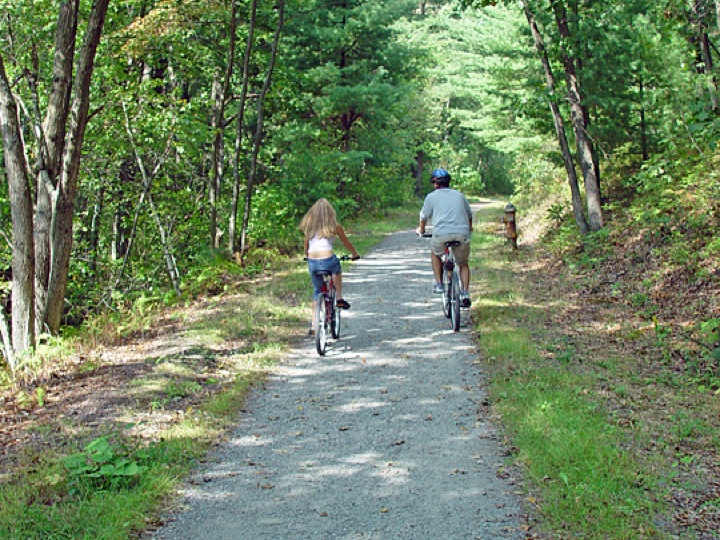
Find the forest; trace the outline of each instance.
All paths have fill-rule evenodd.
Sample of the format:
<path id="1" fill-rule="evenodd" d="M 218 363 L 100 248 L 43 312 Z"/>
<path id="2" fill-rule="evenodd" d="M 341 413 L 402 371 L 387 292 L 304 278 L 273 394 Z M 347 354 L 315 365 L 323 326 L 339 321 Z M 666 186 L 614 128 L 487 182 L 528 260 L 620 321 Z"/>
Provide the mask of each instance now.
<path id="1" fill-rule="evenodd" d="M 326 195 L 344 216 L 368 215 L 407 202 L 427 191 L 427 170 L 439 164 L 454 172 L 458 187 L 471 195 L 492 194 L 521 200 L 526 207 L 544 204 L 562 235 L 599 238 L 605 226 L 641 197 L 647 201 L 633 217 L 683 235 L 686 228 L 705 230 L 717 220 L 717 183 L 712 179 L 718 121 L 715 37 L 720 33 L 720 3 L 707 0 L 559 1 L 276 1 L 14 1 L 3 1 L 0 89 L 4 158 L 0 213 L 4 356 L 8 360 L 100 311 L 126 309 L 138 301 L 170 302 L 191 290 L 198 277 L 221 264 L 234 264 L 251 273 L 256 246 L 280 256 L 298 247 L 297 220 L 315 199 Z M 707 238 L 702 247 L 709 259 L 717 259 L 718 241 Z M 711 273 L 717 263 L 697 262 Z"/>

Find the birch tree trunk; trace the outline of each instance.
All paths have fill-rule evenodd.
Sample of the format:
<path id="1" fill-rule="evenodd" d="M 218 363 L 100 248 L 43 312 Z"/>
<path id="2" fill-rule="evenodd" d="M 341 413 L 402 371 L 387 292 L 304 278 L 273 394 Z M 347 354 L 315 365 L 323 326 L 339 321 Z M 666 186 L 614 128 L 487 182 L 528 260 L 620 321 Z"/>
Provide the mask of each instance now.
<path id="1" fill-rule="evenodd" d="M 212 86 L 213 112 L 211 126 L 214 134 L 213 141 L 213 146 L 210 159 L 211 163 L 211 167 L 208 189 L 210 245 L 211 249 L 216 249 L 218 245 L 218 234 L 217 221 L 218 201 L 220 192 L 221 172 L 221 160 L 222 120 L 221 115 L 223 98 L 222 95 L 221 86 L 216 74 L 213 79 Z"/>
<path id="2" fill-rule="evenodd" d="M 555 80 L 544 43 L 534 15 L 525 2 L 523 8 L 534 40 L 535 46 L 544 69 L 549 97 L 550 106 L 556 133 L 560 147 L 571 193 L 573 215 L 579 230 L 583 234 L 587 234 L 589 229 L 585 216 L 574 163 L 570 151 L 565 131 L 564 121 L 555 98 Z"/>
<path id="3" fill-rule="evenodd" d="M 169 135 L 164 153 L 157 162 L 152 172 L 148 174 L 135 141 L 126 107 L 123 102 L 123 108 L 126 132 L 135 156 L 137 167 L 141 174 L 143 183 L 143 189 L 136 208 L 132 226 L 122 264 L 115 281 L 113 289 L 117 289 L 127 266 L 137 229 L 140 214 L 146 197 L 151 208 L 152 216 L 155 221 L 160 233 L 164 256 L 169 276 L 177 295 L 181 296 L 179 271 L 169 243 L 169 237 L 163 225 L 151 196 L 150 191 L 152 180 L 162 168 L 171 150 L 174 137 L 173 131 Z"/>
<path id="4" fill-rule="evenodd" d="M 257 8 L 257 0 L 253 0 L 251 8 L 251 14 L 248 26 L 248 35 L 243 63 L 243 67 L 242 86 L 238 108 L 238 112 L 236 124 L 236 130 L 235 145 L 233 159 L 233 191 L 231 209 L 229 220 L 228 235 L 228 243 L 229 253 L 233 254 L 235 250 L 236 236 L 236 225 L 240 194 L 240 156 L 242 148 L 242 135 L 245 109 L 248 92 L 250 59 L 253 47 L 253 43 Z"/>
<path id="5" fill-rule="evenodd" d="M 13 352 L 19 354 L 31 350 L 35 344 L 34 262 L 33 241 L 33 218 L 32 201 L 28 178 L 28 167 L 22 142 L 16 104 L 6 74 L 3 58 L 0 54 L 0 128 L 2 135 L 5 173 L 8 181 L 11 210 L 12 230 L 12 266 L 13 276 L 11 296 L 12 302 L 11 335 Z"/>
<path id="6" fill-rule="evenodd" d="M 270 86 L 276 58 L 279 40 L 284 21 L 284 14 L 285 0 L 280 0 L 278 4 L 278 21 L 272 45 L 269 63 L 263 87 L 259 96 L 258 96 L 256 128 L 252 152 L 250 168 L 246 188 L 245 204 L 241 236 L 241 254 L 243 257 L 247 249 L 247 233 L 249 221 L 257 164 L 259 150 L 262 142 L 263 128 L 264 100 Z"/>
<path id="7" fill-rule="evenodd" d="M 2 338 L 2 348 L 3 352 L 12 373 L 16 368 L 16 362 L 6 318 L 3 310 L 0 306 L 0 335 Z"/>
<path id="8" fill-rule="evenodd" d="M 567 89 L 571 110 L 571 120 L 575 136 L 578 155 L 584 180 L 589 226 L 591 231 L 599 231 L 603 226 L 603 221 L 598 180 L 595 171 L 594 159 L 585 128 L 584 117 L 580 88 L 580 84 L 577 77 L 574 58 L 570 56 L 565 46 L 561 44 L 562 57 L 566 80 Z M 562 42 L 567 42 L 571 39 L 566 10 L 561 0 L 550 0 Z"/>

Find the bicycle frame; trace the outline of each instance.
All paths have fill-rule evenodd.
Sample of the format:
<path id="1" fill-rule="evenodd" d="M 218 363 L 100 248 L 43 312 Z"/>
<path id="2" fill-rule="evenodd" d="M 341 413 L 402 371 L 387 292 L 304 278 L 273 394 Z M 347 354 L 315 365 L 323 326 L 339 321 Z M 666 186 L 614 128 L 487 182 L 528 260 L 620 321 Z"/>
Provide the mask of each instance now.
<path id="1" fill-rule="evenodd" d="M 446 244 L 441 266 L 443 289 L 443 312 L 446 317 L 451 319 L 451 323 L 452 327 L 455 332 L 459 331 L 460 325 L 460 294 L 461 282 L 459 272 L 459 266 L 456 262 L 453 249 L 460 242 L 448 242 Z"/>
<path id="2" fill-rule="evenodd" d="M 331 274 L 326 271 L 320 271 L 315 274 L 322 277 L 323 281 L 319 294 L 316 299 L 314 318 L 316 351 L 321 355 L 324 355 L 327 347 L 328 332 L 333 339 L 339 339 L 341 327 L 341 311 L 336 305 L 336 289 Z M 342 261 L 351 260 L 351 257 L 345 255 L 339 258 Z"/>

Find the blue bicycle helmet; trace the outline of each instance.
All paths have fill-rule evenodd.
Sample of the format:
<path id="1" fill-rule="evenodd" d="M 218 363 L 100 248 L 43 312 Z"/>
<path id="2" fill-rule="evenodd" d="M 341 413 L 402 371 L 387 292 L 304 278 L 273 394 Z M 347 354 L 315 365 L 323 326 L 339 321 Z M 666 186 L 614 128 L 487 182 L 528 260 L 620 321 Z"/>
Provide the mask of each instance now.
<path id="1" fill-rule="evenodd" d="M 439 184 L 443 184 L 448 185 L 451 179 L 450 174 L 444 168 L 439 168 L 434 170 L 431 174 L 431 182 L 438 182 Z"/>

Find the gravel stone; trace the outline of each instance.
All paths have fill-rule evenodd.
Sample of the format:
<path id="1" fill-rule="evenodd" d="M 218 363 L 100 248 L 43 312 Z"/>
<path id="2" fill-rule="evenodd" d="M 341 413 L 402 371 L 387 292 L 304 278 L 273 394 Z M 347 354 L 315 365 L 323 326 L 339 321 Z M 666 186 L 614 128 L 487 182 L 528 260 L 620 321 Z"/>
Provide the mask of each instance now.
<path id="1" fill-rule="evenodd" d="M 326 356 L 318 356 L 311 336 L 272 374 L 267 384 L 254 392 L 234 434 L 191 479 L 182 491 L 182 507 L 166 517 L 167 524 L 153 533 L 155 540 L 254 540 L 269 539 L 312 540 L 389 539 L 430 540 L 522 539 L 524 523 L 518 488 L 507 474 L 498 474 L 503 467 L 503 451 L 487 413 L 481 360 L 469 325 L 469 312 L 463 312 L 463 326 L 457 334 L 443 315 L 439 297 L 433 295 L 428 242 L 408 230 L 388 236 L 377 248 L 360 260 L 344 267 L 344 294 L 353 307 L 342 313 L 342 338 L 330 342 Z"/>

